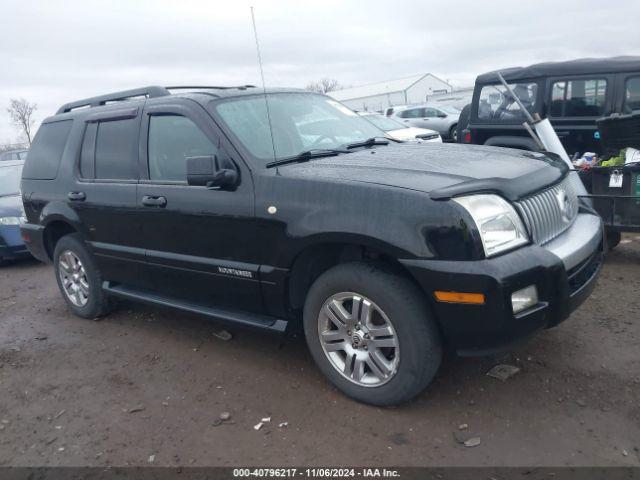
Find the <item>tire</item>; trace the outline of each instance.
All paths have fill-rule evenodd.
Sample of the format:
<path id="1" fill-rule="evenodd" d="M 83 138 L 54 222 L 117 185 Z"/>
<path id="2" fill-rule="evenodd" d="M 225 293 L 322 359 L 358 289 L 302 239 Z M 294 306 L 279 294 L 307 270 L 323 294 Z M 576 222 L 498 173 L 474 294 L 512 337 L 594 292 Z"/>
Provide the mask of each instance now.
<path id="1" fill-rule="evenodd" d="M 88 319 L 94 319 L 106 315 L 110 309 L 109 298 L 102 289 L 102 276 L 91 255 L 88 251 L 82 238 L 79 234 L 71 234 L 63 237 L 57 242 L 54 252 L 54 268 L 56 279 L 62 295 L 67 304 L 75 315 Z M 68 289 L 63 284 L 63 278 L 67 275 L 68 285 L 71 290 L 75 288 L 77 295 L 70 294 Z"/>
<path id="2" fill-rule="evenodd" d="M 315 362 L 331 383 L 348 396 L 361 402 L 381 406 L 396 405 L 408 401 L 423 391 L 432 380 L 439 368 L 442 356 L 442 343 L 440 335 L 423 293 L 408 279 L 370 264 L 360 263 L 347 263 L 333 267 L 321 275 L 310 288 L 305 302 L 303 320 L 306 340 Z M 354 324 L 354 307 L 358 303 L 360 312 L 372 310 L 371 321 L 363 321 L 360 328 Z M 379 365 L 387 369 L 388 375 L 379 375 L 383 370 Z M 340 315 L 329 313 L 328 306 Z M 348 360 L 351 368 L 344 368 Z M 336 308 L 336 304 L 342 306 L 343 310 Z M 389 347 L 394 341 L 397 347 Z M 385 362 L 379 362 L 382 354 Z M 338 320 L 338 315 L 346 321 Z"/>
<path id="3" fill-rule="evenodd" d="M 609 250 L 613 250 L 616 246 L 617 247 L 621 240 L 621 232 L 613 230 L 607 230 L 606 233 L 606 237 L 608 248 Z"/>
<path id="4" fill-rule="evenodd" d="M 449 139 L 453 141 L 453 142 L 457 142 L 458 141 L 458 137 L 457 124 L 455 124 L 450 128 L 449 133 Z"/>

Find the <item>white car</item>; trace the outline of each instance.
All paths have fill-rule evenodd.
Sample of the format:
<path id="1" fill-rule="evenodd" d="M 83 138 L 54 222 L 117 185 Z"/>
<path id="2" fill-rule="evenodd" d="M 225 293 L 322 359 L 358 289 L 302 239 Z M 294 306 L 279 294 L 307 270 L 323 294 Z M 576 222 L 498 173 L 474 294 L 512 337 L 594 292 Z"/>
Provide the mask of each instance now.
<path id="1" fill-rule="evenodd" d="M 407 141 L 420 141 L 442 143 L 442 139 L 439 133 L 433 130 L 423 128 L 411 127 L 403 124 L 391 118 L 389 118 L 377 113 L 365 112 L 359 112 L 360 115 L 368 120 L 376 126 L 387 133 L 387 135 L 398 140 Z"/>

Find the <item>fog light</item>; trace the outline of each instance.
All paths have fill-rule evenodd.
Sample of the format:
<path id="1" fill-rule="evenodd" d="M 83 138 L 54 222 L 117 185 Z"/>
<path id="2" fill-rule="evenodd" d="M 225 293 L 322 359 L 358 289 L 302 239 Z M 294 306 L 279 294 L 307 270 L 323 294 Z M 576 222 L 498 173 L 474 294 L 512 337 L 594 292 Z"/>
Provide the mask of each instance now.
<path id="1" fill-rule="evenodd" d="M 537 304 L 538 302 L 538 297 L 537 290 L 535 285 L 532 285 L 517 291 L 513 293 L 511 298 L 512 302 L 513 313 L 516 314 L 529 308 Z"/>

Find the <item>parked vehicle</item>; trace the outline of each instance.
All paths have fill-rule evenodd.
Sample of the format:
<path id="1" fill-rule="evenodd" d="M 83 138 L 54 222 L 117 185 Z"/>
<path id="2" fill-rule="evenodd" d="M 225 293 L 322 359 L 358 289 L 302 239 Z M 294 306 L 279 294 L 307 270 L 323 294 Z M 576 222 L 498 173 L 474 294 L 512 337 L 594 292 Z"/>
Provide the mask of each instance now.
<path id="1" fill-rule="evenodd" d="M 627 56 L 598 59 L 580 59 L 571 61 L 542 63 L 523 68 L 519 67 L 501 70 L 503 77 L 532 114 L 537 113 L 543 118 L 548 118 L 553 126 L 568 154 L 602 151 L 595 119 L 615 113 L 629 113 L 640 110 L 640 57 Z M 516 148 L 535 151 L 537 147 L 522 125 L 525 117 L 512 97 L 505 94 L 505 88 L 501 85 L 496 72 L 490 72 L 477 77 L 471 107 L 469 124 L 461 140 L 465 143 L 469 143 Z"/>
<path id="2" fill-rule="evenodd" d="M 24 162 L 11 160 L 0 163 L 0 266 L 6 261 L 30 256 L 28 251 L 21 237 L 19 226 L 24 220 L 22 201 L 20 194 L 20 183 L 21 173 Z"/>
<path id="3" fill-rule="evenodd" d="M 374 113 L 360 112 L 359 114 L 377 127 L 386 132 L 388 136 L 403 141 L 421 141 L 442 143 L 442 139 L 439 133 L 433 130 L 408 126 L 401 123 L 396 120 L 389 118 L 378 113 Z"/>
<path id="4" fill-rule="evenodd" d="M 22 192 L 28 219 L 21 230 L 34 256 L 52 262 L 62 295 L 74 314 L 90 319 L 108 313 L 111 297 L 133 299 L 278 333 L 300 325 L 318 367 L 336 387 L 357 400 L 378 405 L 398 404 L 415 396 L 429 384 L 436 373 L 445 347 L 469 356 L 498 350 L 543 328 L 561 323 L 591 293 L 601 265 L 602 227 L 600 217 L 583 208 L 568 179 L 568 166 L 544 154 L 471 146 L 393 142 L 369 122 L 327 96 L 299 90 L 209 87 L 198 92 L 174 93 L 160 86 L 86 99 L 65 105 L 41 125 L 23 171 Z"/>
<path id="5" fill-rule="evenodd" d="M 28 150 L 22 149 L 20 150 L 13 150 L 0 153 L 0 161 L 15 161 L 20 160 L 24 161 L 28 153 Z"/>
<path id="6" fill-rule="evenodd" d="M 445 106 L 417 105 L 419 106 L 398 107 L 394 107 L 391 118 L 396 118 L 401 122 L 407 125 L 420 128 L 426 128 L 438 131 L 443 138 L 457 141 L 457 130 L 456 128 L 460 111 L 456 108 L 451 106 Z"/>

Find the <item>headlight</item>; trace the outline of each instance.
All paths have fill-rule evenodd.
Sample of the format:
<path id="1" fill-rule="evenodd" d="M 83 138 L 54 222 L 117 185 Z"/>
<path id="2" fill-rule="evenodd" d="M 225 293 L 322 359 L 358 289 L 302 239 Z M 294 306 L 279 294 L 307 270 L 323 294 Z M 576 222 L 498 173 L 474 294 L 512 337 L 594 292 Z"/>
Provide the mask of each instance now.
<path id="1" fill-rule="evenodd" d="M 22 218 L 20 217 L 0 217 L 0 225 L 19 225 L 23 223 L 24 223 Z"/>
<path id="2" fill-rule="evenodd" d="M 485 253 L 489 257 L 524 244 L 528 243 L 529 239 L 524 225 L 512 205 L 499 196 L 491 194 L 480 194 L 456 198 L 452 199 L 466 209 L 473 218 L 480 233 Z"/>

